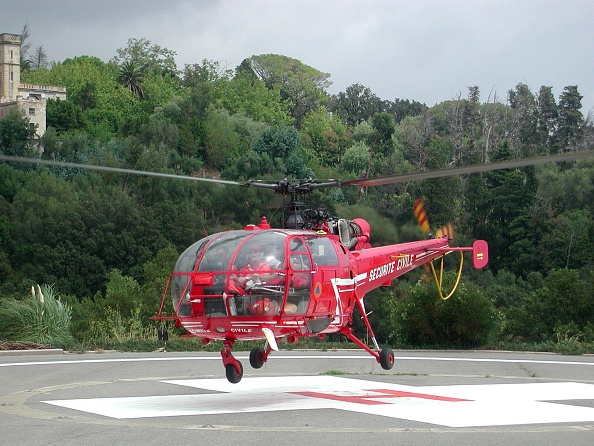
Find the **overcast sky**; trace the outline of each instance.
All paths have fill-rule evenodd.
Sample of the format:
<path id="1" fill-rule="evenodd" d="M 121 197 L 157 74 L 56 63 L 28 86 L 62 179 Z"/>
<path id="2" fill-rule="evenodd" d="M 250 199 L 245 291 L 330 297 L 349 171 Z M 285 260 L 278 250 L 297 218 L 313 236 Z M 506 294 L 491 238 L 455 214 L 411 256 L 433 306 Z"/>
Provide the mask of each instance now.
<path id="1" fill-rule="evenodd" d="M 366 86 L 382 99 L 411 99 L 431 106 L 443 101 L 467 95 L 469 86 L 479 86 L 482 103 L 496 98 L 505 102 L 507 91 L 524 82 L 536 93 L 542 85 L 551 86 L 557 100 L 566 85 L 577 85 L 581 94 L 584 116 L 594 108 L 594 1 L 590 0 L 326 0 L 1 0 L 0 33 L 20 34 L 25 23 L 29 23 L 31 50 L 42 45 L 51 62 L 88 54 L 108 62 L 132 38 L 143 38 L 175 52 L 178 68 L 207 59 L 218 61 L 229 68 L 235 68 L 245 58 L 259 54 L 274 53 L 291 57 L 331 75 L 330 93 L 337 93 L 356 83 Z"/>

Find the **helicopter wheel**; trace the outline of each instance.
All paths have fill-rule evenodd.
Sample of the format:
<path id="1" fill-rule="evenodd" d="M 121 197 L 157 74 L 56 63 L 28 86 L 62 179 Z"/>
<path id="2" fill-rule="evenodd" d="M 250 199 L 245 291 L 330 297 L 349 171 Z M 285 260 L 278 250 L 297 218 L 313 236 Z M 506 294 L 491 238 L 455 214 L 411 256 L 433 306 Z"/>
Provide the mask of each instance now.
<path id="1" fill-rule="evenodd" d="M 394 356 L 393 352 L 391 348 L 385 348 L 380 351 L 379 355 L 380 363 L 381 367 L 385 370 L 389 370 L 393 368 L 394 362 Z"/>
<path id="2" fill-rule="evenodd" d="M 265 353 L 264 349 L 256 347 L 251 350 L 249 360 L 250 360 L 250 364 L 253 368 L 258 369 L 262 367 L 264 365 L 265 361 Z"/>
<path id="3" fill-rule="evenodd" d="M 243 376 L 243 368 L 241 362 L 237 361 L 238 366 L 240 370 L 239 374 L 234 364 L 228 364 L 225 366 L 226 372 L 226 376 L 229 382 L 235 384 L 240 382 Z"/>

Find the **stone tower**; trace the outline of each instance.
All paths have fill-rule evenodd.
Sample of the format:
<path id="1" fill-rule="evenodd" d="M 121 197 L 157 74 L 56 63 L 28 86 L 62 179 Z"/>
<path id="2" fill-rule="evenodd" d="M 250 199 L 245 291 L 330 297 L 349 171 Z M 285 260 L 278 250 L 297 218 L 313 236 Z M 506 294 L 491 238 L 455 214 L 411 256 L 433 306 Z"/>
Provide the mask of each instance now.
<path id="1" fill-rule="evenodd" d="M 0 102 L 7 102 L 16 101 L 18 91 L 20 84 L 20 55 L 21 37 L 18 35 L 4 33 L 0 35 Z"/>
<path id="2" fill-rule="evenodd" d="M 19 112 L 29 120 L 29 125 L 34 129 L 36 138 L 43 136 L 46 130 L 46 105 L 48 99 L 66 100 L 66 88 L 61 86 L 29 84 L 21 84 L 20 50 L 22 41 L 20 35 L 0 33 L 0 119 L 12 112 Z"/>

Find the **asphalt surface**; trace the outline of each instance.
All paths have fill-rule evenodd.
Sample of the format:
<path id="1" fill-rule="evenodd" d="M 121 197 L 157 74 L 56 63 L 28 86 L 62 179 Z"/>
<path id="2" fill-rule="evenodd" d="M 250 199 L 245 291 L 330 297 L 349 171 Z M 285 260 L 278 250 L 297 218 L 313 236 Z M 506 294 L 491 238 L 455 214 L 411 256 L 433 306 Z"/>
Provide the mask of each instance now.
<path id="1" fill-rule="evenodd" d="M 140 445 L 189 444 L 294 445 L 298 444 L 401 445 L 551 445 L 566 444 L 591 446 L 594 442 L 594 356 L 563 356 L 551 354 L 481 351 L 396 351 L 396 365 L 387 372 L 365 352 L 350 351 L 308 351 L 274 352 L 262 369 L 251 369 L 246 351 L 234 353 L 244 366 L 244 378 L 239 384 L 231 384 L 226 381 L 220 355 L 216 353 L 118 353 L 114 352 L 70 354 L 57 351 L 22 355 L 17 352 L 0 353 L 0 443 L 8 445 Z"/>

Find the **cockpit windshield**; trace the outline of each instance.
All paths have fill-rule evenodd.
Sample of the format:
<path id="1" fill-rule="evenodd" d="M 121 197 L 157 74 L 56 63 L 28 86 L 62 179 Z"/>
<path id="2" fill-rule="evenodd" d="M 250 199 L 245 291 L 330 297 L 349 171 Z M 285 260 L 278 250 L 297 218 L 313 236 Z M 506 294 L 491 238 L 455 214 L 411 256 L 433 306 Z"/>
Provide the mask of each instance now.
<path id="1" fill-rule="evenodd" d="M 218 271 L 224 271 L 228 270 L 230 261 L 238 247 L 244 242 L 247 237 L 243 231 L 239 232 L 234 231 L 221 234 L 210 243 L 206 249 L 201 259 L 197 270 L 201 272 Z"/>
<path id="2" fill-rule="evenodd" d="M 186 249 L 178 259 L 176 263 L 174 271 L 177 272 L 190 272 L 194 270 L 196 265 L 196 261 L 206 245 L 211 239 L 207 237 L 196 242 Z"/>
<path id="3" fill-rule="evenodd" d="M 285 262 L 285 240 L 288 235 L 281 233 L 269 231 L 255 235 L 245 242 L 237 252 L 233 260 L 232 266 L 231 270 L 241 270 L 247 267 L 255 269 L 266 266 L 277 270 L 279 266 Z"/>
<path id="4" fill-rule="evenodd" d="M 172 301 L 177 314 L 181 316 L 212 316 L 273 315 L 281 312 L 290 313 L 304 313 L 308 304 L 312 278 L 315 267 L 310 250 L 312 246 L 305 236 L 274 230 L 249 232 L 244 229 L 217 234 L 200 240 L 187 249 L 178 260 L 171 284 Z"/>

